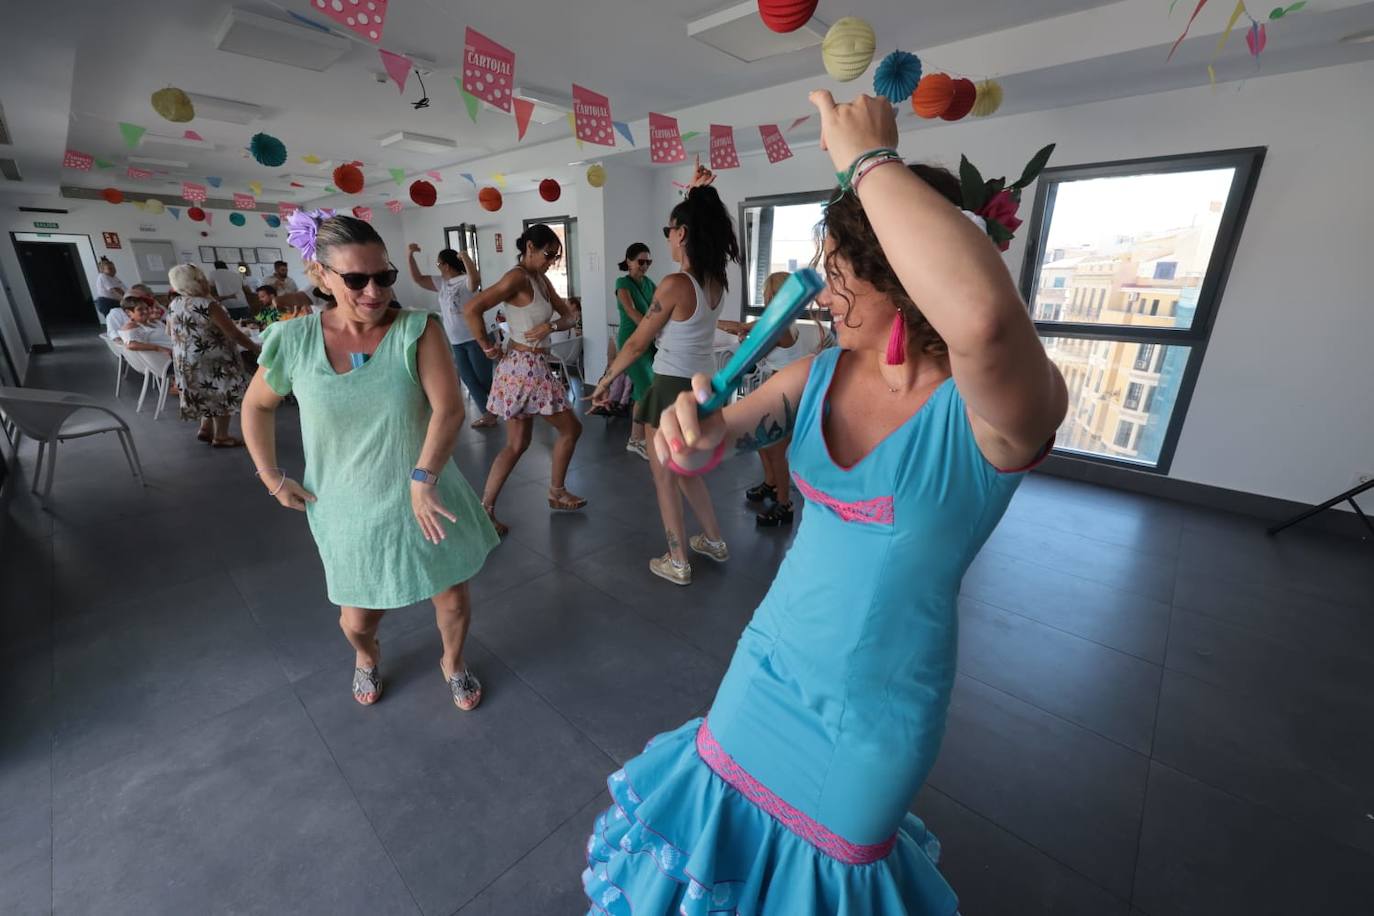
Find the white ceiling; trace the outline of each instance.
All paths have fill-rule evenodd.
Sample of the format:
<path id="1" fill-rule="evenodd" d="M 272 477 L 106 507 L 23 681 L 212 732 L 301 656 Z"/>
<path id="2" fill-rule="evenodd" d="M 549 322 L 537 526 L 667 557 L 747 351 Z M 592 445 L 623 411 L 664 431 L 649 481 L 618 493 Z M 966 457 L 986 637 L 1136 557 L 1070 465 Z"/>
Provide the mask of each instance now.
<path id="1" fill-rule="evenodd" d="M 473 126 L 453 82 L 467 24 L 510 46 L 517 54 L 517 85 L 543 87 L 566 95 L 573 80 L 609 95 L 616 120 L 639 122 L 650 110 L 681 115 L 683 129 L 702 129 L 712 119 L 744 124 L 788 119 L 806 110 L 802 85 L 827 84 L 815 47 L 747 65 L 687 37 L 686 22 L 735 0 L 509 0 L 483 5 L 435 0 L 393 0 L 382 47 L 438 61 L 425 83 L 432 107 L 416 112 L 408 103 L 421 95 L 413 77 L 404 94 L 375 78 L 382 70 L 375 47 L 362 42 L 323 74 L 215 50 L 212 36 L 231 7 L 287 19 L 290 12 L 311 16 L 310 0 L 121 0 L 116 4 L 76 0 L 18 5 L 7 22 L 0 57 L 0 98 L 17 145 L 0 153 L 18 159 L 29 190 L 52 192 L 59 182 L 175 194 L 181 180 L 221 176 L 220 197 L 260 180 L 265 200 L 319 200 L 331 169 L 301 162 L 306 153 L 337 163 L 356 159 L 365 162 L 369 188 L 352 202 L 374 203 L 406 192 L 387 176 L 387 168 L 404 168 L 409 176 L 443 168 L 442 198 L 467 188 L 456 173 L 507 171 L 520 179 L 603 151 L 577 152 L 565 123 L 531 124 L 525 142 L 517 144 L 512 118 L 485 109 Z M 1007 87 L 1008 113 L 1205 83 L 1205 66 L 1224 16 L 1207 9 L 1171 64 L 1160 51 L 1182 27 L 1183 13 L 1169 19 L 1159 0 L 960 0 L 822 0 L 817 15 L 827 21 L 854 14 L 871 21 L 880 37 L 879 55 L 897 46 L 918 52 L 936 66 L 999 73 Z M 1340 45 L 1335 39 L 1359 27 L 1374 27 L 1374 3 L 1327 0 L 1274 26 L 1260 72 L 1248 61 L 1239 32 L 1217 66 L 1221 81 L 1374 57 L 1374 44 Z M 149 95 L 165 85 L 263 106 L 266 115 L 250 126 L 199 119 L 181 126 L 166 122 L 151 110 Z M 455 152 L 433 155 L 383 150 L 377 140 L 399 130 L 446 137 L 460 144 Z M 271 170 L 248 159 L 244 146 L 257 130 L 282 138 L 290 155 L 286 166 Z M 122 172 L 129 155 L 188 162 L 155 182 L 130 182 Z M 119 163 L 119 169 L 85 174 L 59 168 L 67 145 Z M 117 125 L 121 120 L 145 126 L 150 134 L 137 151 L 124 148 Z M 206 138 L 206 147 L 158 144 L 150 135 L 179 136 L 188 126 Z M 760 145 L 745 130 L 737 138 L 743 151 Z M 647 151 L 616 150 L 647 166 Z M 813 124 L 796 132 L 798 143 L 815 136 Z M 845 89 L 870 88 L 867 75 Z"/>

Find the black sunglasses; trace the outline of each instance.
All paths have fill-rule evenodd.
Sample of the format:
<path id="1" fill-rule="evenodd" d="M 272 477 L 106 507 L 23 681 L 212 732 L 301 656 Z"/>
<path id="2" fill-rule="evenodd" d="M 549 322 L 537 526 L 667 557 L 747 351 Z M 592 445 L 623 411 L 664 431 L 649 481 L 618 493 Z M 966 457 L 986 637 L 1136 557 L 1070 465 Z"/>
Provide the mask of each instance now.
<path id="1" fill-rule="evenodd" d="M 665 239 L 669 239 L 671 231 L 675 229 L 680 228 L 679 226 L 665 226 L 662 231 Z"/>
<path id="2" fill-rule="evenodd" d="M 340 272 L 325 263 L 325 268 L 339 276 L 349 290 L 360 291 L 366 288 L 370 282 L 374 282 L 381 288 L 389 288 L 393 286 L 398 278 L 400 272 L 392 265 L 389 270 L 372 274 L 357 272 Z"/>
<path id="3" fill-rule="evenodd" d="M 652 265 L 653 259 L 641 258 L 636 260 L 636 262 L 639 266 L 647 268 Z"/>

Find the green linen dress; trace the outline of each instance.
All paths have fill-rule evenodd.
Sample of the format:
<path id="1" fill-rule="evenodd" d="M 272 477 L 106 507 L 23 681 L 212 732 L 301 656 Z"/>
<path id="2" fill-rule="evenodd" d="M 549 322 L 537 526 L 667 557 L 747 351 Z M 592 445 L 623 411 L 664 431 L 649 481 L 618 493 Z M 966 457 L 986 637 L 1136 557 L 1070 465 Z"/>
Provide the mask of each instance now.
<path id="1" fill-rule="evenodd" d="M 655 349 L 651 347 L 628 368 L 625 373 L 631 380 L 634 400 L 637 404 L 643 402 L 652 383 Z M 615 290 L 628 290 L 634 304 L 641 314 L 646 316 L 651 306 L 656 288 L 654 282 L 647 276 L 638 284 L 626 274 L 616 279 Z M 637 324 L 629 318 L 617 295 L 616 300 L 620 318 L 617 333 L 617 349 L 621 348 L 637 329 Z"/>
<path id="2" fill-rule="evenodd" d="M 437 471 L 439 499 L 459 520 L 454 524 L 442 521 L 448 537 L 437 545 L 427 542 L 412 512 L 409 475 L 419 458 L 431 413 L 415 364 L 418 342 L 434 313 L 401 309 L 369 360 L 343 375 L 335 371 L 326 355 L 320 314 L 272 324 L 264 333 L 259 365 L 266 369 L 265 381 L 279 396 L 294 393 L 298 402 L 305 460 L 302 485 L 318 499 L 307 507 L 308 520 L 325 570 L 328 596 L 331 603 L 370 609 L 398 608 L 423 600 L 474 576 L 499 540 L 477 497 L 451 459 Z"/>

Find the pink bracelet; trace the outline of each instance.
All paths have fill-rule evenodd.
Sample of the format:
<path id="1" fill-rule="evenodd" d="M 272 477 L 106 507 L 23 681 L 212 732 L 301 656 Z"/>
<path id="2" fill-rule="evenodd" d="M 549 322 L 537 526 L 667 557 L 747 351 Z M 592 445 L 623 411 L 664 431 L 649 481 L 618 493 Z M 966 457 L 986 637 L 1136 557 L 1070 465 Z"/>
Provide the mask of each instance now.
<path id="1" fill-rule="evenodd" d="M 853 191 L 857 194 L 861 180 L 873 170 L 886 164 L 895 163 L 903 163 L 902 159 L 892 155 L 891 157 L 881 158 L 873 160 L 866 164 L 853 178 L 851 184 Z"/>
<path id="2" fill-rule="evenodd" d="M 671 456 L 664 466 L 680 476 L 693 477 L 701 476 L 715 469 L 723 459 L 725 447 L 725 441 L 723 437 L 708 463 L 698 469 L 692 470 L 682 468 Z"/>

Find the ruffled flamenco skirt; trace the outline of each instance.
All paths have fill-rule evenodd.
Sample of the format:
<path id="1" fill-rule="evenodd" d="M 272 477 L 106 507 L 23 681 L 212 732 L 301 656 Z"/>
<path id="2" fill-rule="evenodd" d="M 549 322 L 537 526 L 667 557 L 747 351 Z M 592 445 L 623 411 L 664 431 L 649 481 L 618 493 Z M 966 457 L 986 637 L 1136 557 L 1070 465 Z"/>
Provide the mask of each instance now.
<path id="1" fill-rule="evenodd" d="M 891 841 L 871 847 L 852 846 L 774 797 L 726 756 L 697 719 L 653 739 L 643 752 L 607 779 L 613 804 L 598 817 L 587 845 L 587 866 L 582 875 L 590 916 L 805 916 L 812 914 L 845 914 L 849 916 L 956 916 L 958 899 L 936 867 L 940 844 L 919 819 L 908 813 Z"/>

